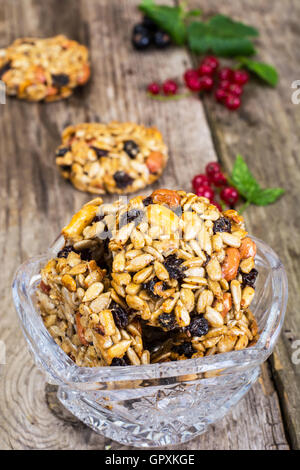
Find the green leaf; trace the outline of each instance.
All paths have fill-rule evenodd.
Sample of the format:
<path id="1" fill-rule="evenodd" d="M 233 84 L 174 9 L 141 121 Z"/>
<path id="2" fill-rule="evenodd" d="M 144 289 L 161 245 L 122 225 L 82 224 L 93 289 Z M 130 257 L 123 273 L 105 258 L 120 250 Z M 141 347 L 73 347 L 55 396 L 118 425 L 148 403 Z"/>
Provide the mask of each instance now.
<path id="1" fill-rule="evenodd" d="M 265 63 L 254 61 L 248 58 L 244 57 L 240 57 L 237 59 L 241 62 L 240 63 L 247 67 L 250 71 L 254 73 L 260 78 L 266 82 L 270 85 L 274 87 L 277 85 L 278 81 L 278 74 L 275 68 L 272 66 Z"/>
<path id="2" fill-rule="evenodd" d="M 251 55 L 255 53 L 254 47 L 251 41 L 245 37 L 237 37 L 233 35 L 230 37 L 227 30 L 224 32 L 207 23 L 199 22 L 192 22 L 188 27 L 187 33 L 188 35 L 188 43 L 190 48 L 194 53 L 201 54 L 211 51 L 215 53 L 216 55 L 224 57 L 242 55 Z"/>
<path id="3" fill-rule="evenodd" d="M 139 9 L 150 18 L 161 28 L 168 33 L 174 42 L 178 45 L 184 45 L 186 38 L 186 27 L 183 20 L 184 14 L 184 10 L 180 7 L 173 7 L 156 5 L 152 0 L 142 0 L 141 4 L 139 5 Z"/>
<path id="4" fill-rule="evenodd" d="M 190 10 L 185 13 L 185 19 L 191 17 L 199 16 L 202 15 L 202 10 L 198 9 L 193 9 L 195 10 Z"/>
<path id="5" fill-rule="evenodd" d="M 276 201 L 284 192 L 284 190 L 280 188 L 272 188 L 262 189 L 250 171 L 246 163 L 241 155 L 237 155 L 236 159 L 231 176 L 230 181 L 236 188 L 242 196 L 246 199 L 247 203 L 252 203 L 256 205 L 263 206 L 270 204 Z"/>
<path id="6" fill-rule="evenodd" d="M 209 21 L 210 27 L 216 31 L 221 30 L 223 36 L 227 36 L 231 37 L 233 36 L 241 38 L 244 37 L 256 37 L 260 34 L 257 29 L 253 27 L 240 22 L 234 21 L 230 17 L 223 15 L 219 14 L 212 17 Z"/>

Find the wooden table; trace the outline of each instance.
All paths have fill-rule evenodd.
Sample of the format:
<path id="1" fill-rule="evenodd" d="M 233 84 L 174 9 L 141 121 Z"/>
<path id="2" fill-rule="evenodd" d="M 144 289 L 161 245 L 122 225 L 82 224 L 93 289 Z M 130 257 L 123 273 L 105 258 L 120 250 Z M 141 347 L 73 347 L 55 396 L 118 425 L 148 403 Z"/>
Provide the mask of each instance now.
<path id="1" fill-rule="evenodd" d="M 0 338 L 7 346 L 7 363 L 0 381 L 0 449 L 103 449 L 110 444 L 112 449 L 124 448 L 96 434 L 67 414 L 60 414 L 51 389 L 47 388 L 42 373 L 35 367 L 26 347 L 12 303 L 10 286 L 15 269 L 24 260 L 43 251 L 55 238 L 72 213 L 91 197 L 74 189 L 60 177 L 55 167 L 54 153 L 61 131 L 66 125 L 83 121 L 131 120 L 149 125 L 157 125 L 169 146 L 171 156 L 167 169 L 157 186 L 190 190 L 190 181 L 194 174 L 201 172 L 208 161 L 219 159 L 226 169 L 230 170 L 237 152 L 243 154 L 251 169 L 262 185 L 285 187 L 286 195 L 276 204 L 266 207 L 249 207 L 246 212 L 246 220 L 251 233 L 264 239 L 280 256 L 288 272 L 290 291 L 287 315 L 282 334 L 271 360 L 263 366 L 260 380 L 229 415 L 203 435 L 179 448 L 186 449 L 279 449 L 300 448 L 300 366 L 292 363 L 293 342 L 300 338 L 300 316 L 297 309 L 300 303 L 299 274 L 300 229 L 299 218 L 300 195 L 299 148 L 300 107 L 291 103 L 291 82 L 300 78 L 296 68 L 300 62 L 299 25 L 300 4 L 295 0 L 260 0 L 210 1 L 208 6 L 198 0 L 190 2 L 191 6 L 201 5 L 208 14 L 216 12 L 228 13 L 258 27 L 261 33 L 259 41 L 261 59 L 274 64 L 280 72 L 280 83 L 275 90 L 259 85 L 253 81 L 245 90 L 241 111 L 232 114 L 211 99 L 188 98 L 179 102 L 164 103 L 152 101 L 146 97 L 145 87 L 148 82 L 169 77 L 179 78 L 192 61 L 186 50 L 174 47 L 165 52 L 136 53 L 129 44 L 132 25 L 139 17 L 136 0 L 13 0 L 0 0 L 0 48 L 5 46 L 19 36 L 48 36 L 63 33 L 90 46 L 93 69 L 91 83 L 67 101 L 50 104 L 33 104 L 7 99 L 7 105 L 0 105 L 0 193 L 1 197 L 0 226 L 2 307 L 0 317 Z"/>

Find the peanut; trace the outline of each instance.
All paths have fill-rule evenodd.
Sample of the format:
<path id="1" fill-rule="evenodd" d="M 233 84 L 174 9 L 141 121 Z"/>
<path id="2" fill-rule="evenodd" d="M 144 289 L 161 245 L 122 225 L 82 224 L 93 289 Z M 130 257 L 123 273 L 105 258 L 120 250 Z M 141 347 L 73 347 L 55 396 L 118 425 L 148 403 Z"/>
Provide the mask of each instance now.
<path id="1" fill-rule="evenodd" d="M 246 259 L 250 257 L 252 257 L 254 258 L 256 254 L 256 246 L 255 242 L 248 237 L 247 237 L 242 240 L 240 248 L 239 247 L 240 255 L 241 259 Z"/>
<path id="2" fill-rule="evenodd" d="M 228 281 L 229 281 L 235 278 L 237 274 L 238 269 L 240 260 L 240 253 L 238 249 L 236 248 L 231 247 L 226 249 L 226 256 L 224 261 L 222 265 L 222 276 Z"/>

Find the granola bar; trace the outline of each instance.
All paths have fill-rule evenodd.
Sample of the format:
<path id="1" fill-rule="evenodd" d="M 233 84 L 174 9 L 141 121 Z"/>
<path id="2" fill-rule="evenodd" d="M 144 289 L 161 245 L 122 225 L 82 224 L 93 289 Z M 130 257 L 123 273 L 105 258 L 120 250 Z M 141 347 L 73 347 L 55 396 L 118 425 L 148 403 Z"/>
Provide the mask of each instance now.
<path id="1" fill-rule="evenodd" d="M 98 198 L 85 205 L 62 231 L 66 244 L 41 271 L 42 280 L 37 291 L 38 302 L 45 325 L 55 340 L 77 364 L 86 366 L 144 364 L 201 357 L 242 349 L 254 345 L 259 337 L 257 323 L 249 308 L 255 293 L 256 270 L 255 265 L 256 245 L 246 232 L 243 219 L 235 210 L 221 212 L 205 198 L 181 191 L 161 189 L 146 197 L 139 196 L 131 199 L 128 204 L 118 201 L 112 204 L 105 204 Z"/>
<path id="2" fill-rule="evenodd" d="M 47 102 L 53 101 L 69 97 L 77 86 L 84 85 L 88 80 L 90 76 L 90 68 L 88 58 L 88 51 L 86 47 L 62 35 L 44 39 L 34 38 L 21 38 L 16 40 L 9 46 L 5 49 L 0 49 L 0 79 L 5 83 L 7 94 L 23 99 L 31 101 L 39 101 L 43 100 Z"/>
<path id="3" fill-rule="evenodd" d="M 157 128 L 149 128 L 129 122 L 122 123 L 112 122 L 108 124 L 96 123 L 84 123 L 66 128 L 62 135 L 62 143 L 56 151 L 56 162 L 64 178 L 68 179 L 77 189 L 97 194 L 102 194 L 106 192 L 122 194 L 136 191 L 154 182 L 160 177 L 167 162 L 167 149 Z"/>

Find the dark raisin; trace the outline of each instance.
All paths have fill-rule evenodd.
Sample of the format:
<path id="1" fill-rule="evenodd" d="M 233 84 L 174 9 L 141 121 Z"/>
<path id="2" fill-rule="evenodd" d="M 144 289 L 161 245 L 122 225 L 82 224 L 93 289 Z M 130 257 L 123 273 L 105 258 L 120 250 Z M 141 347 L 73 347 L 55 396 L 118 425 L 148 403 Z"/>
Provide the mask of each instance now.
<path id="1" fill-rule="evenodd" d="M 169 35 L 163 31 L 160 30 L 155 32 L 153 37 L 154 45 L 158 48 L 162 49 L 170 45 L 171 43 L 171 39 Z"/>
<path id="2" fill-rule="evenodd" d="M 102 336 L 105 336 L 105 334 L 104 330 L 102 326 L 98 326 L 94 328 L 94 332 L 95 331 Z"/>
<path id="3" fill-rule="evenodd" d="M 125 366 L 127 365 L 126 361 L 122 358 L 121 358 L 116 357 L 112 359 L 111 366 Z"/>
<path id="4" fill-rule="evenodd" d="M 80 250 L 82 251 L 78 252 L 80 255 L 80 256 L 83 261 L 91 261 L 93 258 L 93 253 L 90 249 L 86 248 L 88 249 Z"/>
<path id="5" fill-rule="evenodd" d="M 93 146 L 90 147 L 95 151 L 95 152 L 98 158 L 100 158 L 108 155 L 108 150 L 101 149 L 97 147 Z"/>
<path id="6" fill-rule="evenodd" d="M 144 214 L 141 210 L 133 209 L 129 211 L 124 213 L 120 216 L 119 226 L 120 228 L 125 225 L 134 221 L 136 226 L 137 225 L 143 220 Z"/>
<path id="7" fill-rule="evenodd" d="M 61 157 L 65 155 L 69 150 L 70 152 L 70 147 L 62 147 L 58 149 L 57 148 L 56 155 L 57 157 Z"/>
<path id="8" fill-rule="evenodd" d="M 53 87 L 54 86 L 57 87 L 61 87 L 66 86 L 69 82 L 69 76 L 66 74 L 51 74 Z"/>
<path id="9" fill-rule="evenodd" d="M 69 253 L 74 250 L 72 245 L 68 245 L 70 246 L 65 246 L 63 249 L 58 252 L 57 257 L 60 258 L 67 258 Z"/>
<path id="10" fill-rule="evenodd" d="M 193 348 L 192 343 L 188 342 L 184 342 L 179 345 L 180 346 L 175 346 L 174 351 L 180 355 L 180 356 L 183 355 L 187 357 L 188 358 L 190 358 L 194 353 L 195 352 Z"/>
<path id="11" fill-rule="evenodd" d="M 178 282 L 182 282 L 185 276 L 184 273 L 185 268 L 184 268 L 180 265 L 183 263 L 183 259 L 177 258 L 175 254 L 171 254 L 165 259 L 164 263 L 163 263 L 168 272 L 170 276 L 170 278 L 178 280 Z"/>
<path id="12" fill-rule="evenodd" d="M 231 224 L 230 220 L 224 217 L 222 217 L 220 218 L 214 222 L 213 229 L 214 234 L 216 234 L 218 232 L 231 232 Z"/>
<path id="13" fill-rule="evenodd" d="M 129 320 L 128 317 L 128 313 L 125 309 L 115 302 L 113 301 L 110 307 L 111 310 L 114 318 L 114 320 L 117 326 L 121 328 L 125 328 L 128 324 Z"/>
<path id="14" fill-rule="evenodd" d="M 63 171 L 65 171 L 69 172 L 71 168 L 71 165 L 60 165 L 60 169 Z"/>
<path id="15" fill-rule="evenodd" d="M 253 288 L 255 287 L 256 277 L 257 279 L 258 272 L 256 269 L 252 269 L 249 273 L 241 273 L 243 282 L 243 286 L 249 286 Z"/>
<path id="16" fill-rule="evenodd" d="M 200 337 L 206 335 L 208 332 L 209 327 L 208 324 L 207 320 L 201 315 L 199 316 L 192 317 L 190 324 L 187 328 L 187 329 L 191 334 L 192 336 L 196 336 Z"/>
<path id="17" fill-rule="evenodd" d="M 123 145 L 124 145 L 124 150 L 128 155 L 131 158 L 135 158 L 139 152 L 140 150 L 138 145 L 132 140 L 127 140 L 129 141 L 125 141 Z"/>
<path id="18" fill-rule="evenodd" d="M 154 290 L 156 283 L 161 282 L 157 277 L 155 277 L 149 281 L 148 282 L 143 284 L 143 289 L 147 290 L 154 298 L 159 298 L 159 297 L 156 293 L 155 295 L 155 290 Z M 163 290 L 165 290 L 169 287 L 168 286 L 164 281 L 162 285 Z"/>
<path id="19" fill-rule="evenodd" d="M 118 188 L 123 189 L 132 184 L 133 180 L 133 178 L 123 171 L 117 171 L 114 175 L 114 179 Z"/>
<path id="20" fill-rule="evenodd" d="M 168 331 L 170 331 L 176 329 L 178 326 L 176 322 L 175 318 L 173 314 L 163 313 L 158 318 L 158 320 L 161 326 Z"/>
<path id="21" fill-rule="evenodd" d="M 146 197 L 143 201 L 143 205 L 146 207 L 152 204 L 153 204 L 153 200 L 151 196 Z"/>
<path id="22" fill-rule="evenodd" d="M 103 220 L 105 216 L 103 215 L 96 215 L 92 221 L 92 223 L 98 222 Z"/>
<path id="23" fill-rule="evenodd" d="M 9 62 L 5 63 L 0 69 L 0 79 L 1 79 L 5 72 L 6 72 L 11 69 L 11 63 Z"/>

